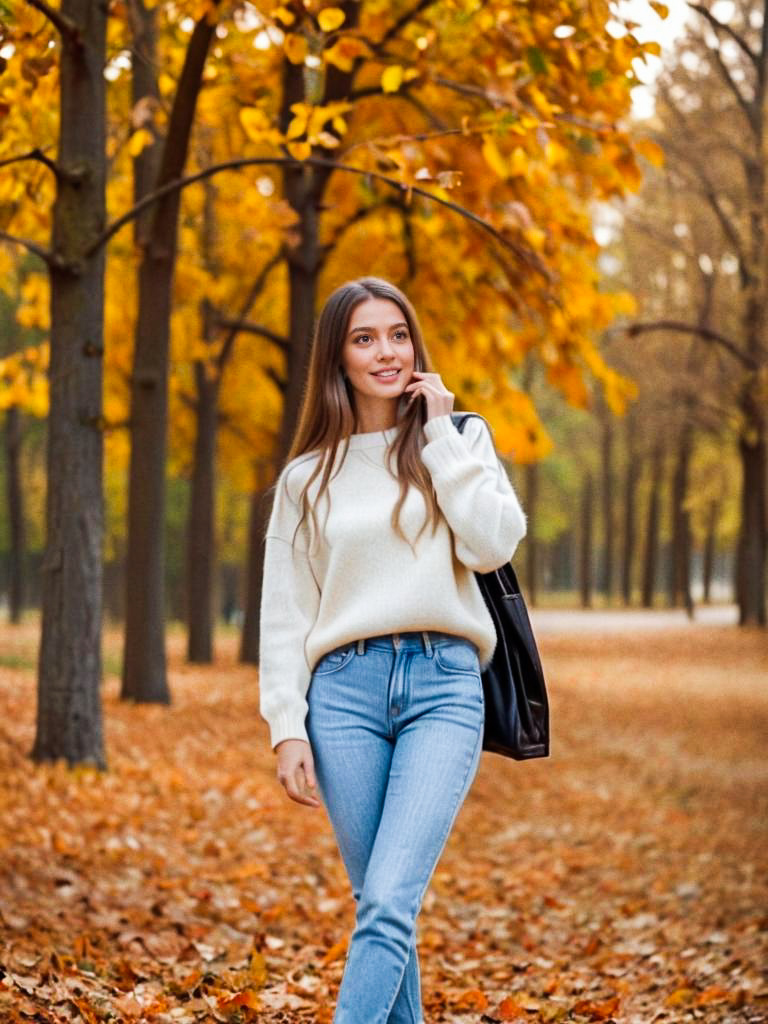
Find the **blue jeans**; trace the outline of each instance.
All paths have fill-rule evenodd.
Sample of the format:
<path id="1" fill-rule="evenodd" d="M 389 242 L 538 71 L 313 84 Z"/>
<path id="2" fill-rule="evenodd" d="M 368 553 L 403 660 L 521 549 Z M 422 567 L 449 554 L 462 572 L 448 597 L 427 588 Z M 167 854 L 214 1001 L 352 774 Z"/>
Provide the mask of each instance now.
<path id="1" fill-rule="evenodd" d="M 350 941 L 333 1024 L 419 1024 L 423 1021 L 415 927 L 423 896 L 478 767 L 483 733 L 484 706 L 477 647 L 466 639 L 433 631 L 392 634 L 347 643 L 323 656 L 314 668 L 308 694 L 307 729 L 313 753 L 320 795 L 328 812 L 357 903 L 355 928 Z"/>

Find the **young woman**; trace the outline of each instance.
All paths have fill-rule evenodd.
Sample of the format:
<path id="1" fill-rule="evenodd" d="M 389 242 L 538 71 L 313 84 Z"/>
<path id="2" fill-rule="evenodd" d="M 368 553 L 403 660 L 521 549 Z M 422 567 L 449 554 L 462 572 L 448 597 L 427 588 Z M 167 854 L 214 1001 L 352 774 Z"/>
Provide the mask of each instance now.
<path id="1" fill-rule="evenodd" d="M 292 800 L 317 808 L 317 789 L 329 815 L 357 903 L 356 925 L 350 943 L 333 1024 L 423 1024 L 415 927 L 423 896 L 481 757 L 484 711 L 481 672 L 493 654 L 497 636 L 473 572 L 493 570 L 509 560 L 525 533 L 525 517 L 496 452 L 485 420 L 473 417 L 460 435 L 450 418 L 454 398 L 431 367 L 414 309 L 403 293 L 384 280 L 367 277 L 343 285 L 329 297 L 317 324 L 300 421 L 288 461 L 276 482 L 274 503 L 267 531 L 261 615 L 260 702 L 277 756 L 277 776 Z"/>

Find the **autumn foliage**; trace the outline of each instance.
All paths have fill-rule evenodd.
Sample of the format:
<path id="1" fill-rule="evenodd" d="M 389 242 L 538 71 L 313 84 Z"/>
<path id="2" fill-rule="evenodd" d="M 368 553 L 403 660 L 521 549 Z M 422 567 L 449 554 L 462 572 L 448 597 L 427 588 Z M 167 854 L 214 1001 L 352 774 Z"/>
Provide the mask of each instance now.
<path id="1" fill-rule="evenodd" d="M 555 635 L 539 634 L 552 697 L 553 754 L 547 762 L 514 763 L 487 753 L 427 894 L 418 928 L 428 1024 L 560 1021 L 632 1024 L 766 1020 L 768 996 L 760 971 L 765 960 L 766 838 L 764 650 L 760 633 L 708 627 L 640 633 L 585 633 L 565 620 Z M 5 630 L 0 637 L 8 667 L 0 668 L 0 1015 L 2 1021 L 95 1022 L 329 1022 L 353 919 L 353 901 L 326 816 L 288 802 L 275 776 L 264 723 L 258 717 L 255 671 L 235 664 L 233 634 L 220 638 L 216 669 L 184 666 L 180 633 L 172 636 L 171 676 L 176 702 L 170 709 L 120 703 L 116 670 L 107 679 L 104 705 L 111 770 L 103 775 L 30 764 L 25 754 L 33 734 L 34 630 Z M 113 631 L 106 637 L 106 661 L 114 670 L 120 640 Z"/>

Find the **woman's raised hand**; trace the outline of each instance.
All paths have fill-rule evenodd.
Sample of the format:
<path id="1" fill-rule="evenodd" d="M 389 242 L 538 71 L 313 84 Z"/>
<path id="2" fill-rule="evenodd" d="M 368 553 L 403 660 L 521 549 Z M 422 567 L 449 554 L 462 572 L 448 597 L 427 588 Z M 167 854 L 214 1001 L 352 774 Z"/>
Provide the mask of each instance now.
<path id="1" fill-rule="evenodd" d="M 314 765 L 314 761 L 310 745 L 307 741 L 299 739 L 285 739 L 276 746 L 278 760 L 277 767 L 277 777 L 291 799 L 306 806 L 317 807 L 321 804 L 314 792 L 317 786 Z"/>
<path id="2" fill-rule="evenodd" d="M 426 420 L 439 416 L 451 413 L 453 409 L 455 395 L 446 389 L 439 374 L 435 372 L 413 370 L 414 379 L 404 389 L 404 393 L 410 392 L 408 400 L 409 406 L 416 395 L 422 395 L 426 401 L 427 409 Z"/>

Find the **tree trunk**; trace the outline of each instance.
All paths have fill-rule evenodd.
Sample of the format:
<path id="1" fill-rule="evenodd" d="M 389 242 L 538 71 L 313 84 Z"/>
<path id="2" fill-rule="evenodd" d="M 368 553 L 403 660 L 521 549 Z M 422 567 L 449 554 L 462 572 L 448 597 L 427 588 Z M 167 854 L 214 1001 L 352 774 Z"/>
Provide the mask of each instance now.
<path id="1" fill-rule="evenodd" d="M 51 268 L 50 395 L 47 455 L 46 542 L 43 565 L 42 632 L 39 656 L 37 727 L 31 757 L 37 762 L 65 759 L 69 765 L 86 764 L 105 769 L 100 691 L 101 654 L 103 501 L 102 369 L 105 248 L 89 255 L 88 248 L 105 226 L 105 81 L 107 5 L 86 0 L 62 0 L 59 11 L 75 30 L 62 33 L 60 73 L 59 173 L 53 215 L 52 242 L 56 258 Z"/>
<path id="2" fill-rule="evenodd" d="M 528 601 L 532 607 L 536 605 L 538 596 L 538 589 L 539 569 L 538 562 L 539 546 L 535 536 L 535 527 L 538 502 L 539 474 L 539 468 L 537 463 L 530 463 L 525 468 L 526 497 L 525 504 L 528 523 L 526 539 L 526 573 L 528 596 Z"/>
<path id="3" fill-rule="evenodd" d="M 607 411 L 602 427 L 602 487 L 601 492 L 603 528 L 603 554 L 601 588 L 608 604 L 611 600 L 613 589 L 615 534 L 614 518 L 613 427 Z"/>
<path id="4" fill-rule="evenodd" d="M 634 437 L 635 431 L 634 419 L 630 414 L 627 420 L 627 461 L 624 485 L 624 521 L 622 563 L 622 599 L 625 606 L 630 606 L 632 602 L 632 571 L 635 559 L 636 533 L 636 516 L 635 511 L 636 497 L 640 474 L 641 463 L 635 447 Z"/>
<path id="5" fill-rule="evenodd" d="M 719 511 L 719 504 L 718 500 L 711 500 L 708 511 L 702 570 L 703 581 L 703 602 L 708 605 L 711 600 L 711 588 L 713 575 L 716 546 L 716 534 Z"/>
<path id="6" fill-rule="evenodd" d="M 264 534 L 268 523 L 271 504 L 268 498 L 266 489 L 255 488 L 251 497 L 247 561 L 245 605 L 245 614 L 241 639 L 240 660 L 245 663 L 259 664 L 261 587 L 263 575 L 264 547 Z"/>
<path id="7" fill-rule="evenodd" d="M 10 540 L 9 575 L 9 618 L 11 623 L 18 624 L 21 619 L 24 607 L 25 573 L 24 565 L 26 545 L 20 462 L 21 444 L 21 415 L 18 406 L 12 405 L 7 408 L 5 425 L 6 459 L 6 482 L 8 515 Z"/>
<path id="8" fill-rule="evenodd" d="M 188 660 L 195 663 L 210 663 L 213 658 L 213 629 L 212 602 L 214 559 L 215 462 L 218 396 L 218 378 L 207 377 L 205 365 L 197 360 L 194 367 L 197 393 L 196 400 L 196 435 L 191 487 L 187 544 Z"/>
<path id="9" fill-rule="evenodd" d="M 692 431 L 689 423 L 684 423 L 680 434 L 672 490 L 672 511 L 673 533 L 670 566 L 671 583 L 670 592 L 670 604 L 676 608 L 681 602 L 690 617 L 694 613 L 690 589 L 691 540 L 690 514 L 685 507 L 688 487 L 689 470 L 692 450 Z"/>
<path id="10" fill-rule="evenodd" d="M 589 472 L 584 479 L 582 498 L 581 523 L 580 564 L 580 594 L 582 607 L 589 609 L 592 605 L 592 579 L 593 547 L 594 489 L 592 476 Z"/>
<path id="11" fill-rule="evenodd" d="M 143 250 L 139 276 L 139 302 L 131 392 L 131 448 L 128 509 L 128 540 L 126 564 L 126 620 L 121 698 L 142 702 L 169 703 L 164 638 L 165 543 L 164 539 L 170 325 L 172 288 L 177 246 L 180 191 L 174 190 L 156 204 Z M 185 165 L 196 104 L 208 51 L 217 25 L 204 16 L 196 24 L 189 42 L 171 114 L 156 186 L 160 186 L 180 176 Z"/>
<path id="12" fill-rule="evenodd" d="M 647 517 L 643 566 L 642 591 L 642 607 L 647 608 L 653 608 L 658 558 L 659 536 L 659 510 L 663 471 L 663 450 L 659 445 L 653 452 L 651 463 L 651 476 Z"/>
<path id="13" fill-rule="evenodd" d="M 274 462 L 278 468 L 284 465 L 294 437 L 306 380 L 316 308 L 317 281 L 322 259 L 319 243 L 319 214 L 332 169 L 311 167 L 285 167 L 283 174 L 283 195 L 297 215 L 299 244 L 287 250 L 289 294 L 289 345 L 286 353 L 282 413 Z M 263 564 L 263 554 L 249 550 L 245 613 L 241 646 L 241 660 L 258 663 L 258 636 Z M 293 104 L 306 101 L 305 67 L 292 64 L 287 58 L 283 63 L 280 129 L 285 132 L 293 116 L 290 108 Z M 355 71 L 345 72 L 332 65 L 326 67 L 322 105 L 347 99 L 350 93 Z M 264 516 L 269 517 L 269 509 L 263 509 L 257 493 L 251 504 L 250 540 L 255 539 Z M 340 6 L 345 15 L 345 30 L 354 30 L 358 23 L 361 4 L 355 0 L 345 0 Z M 333 159 L 333 148 L 321 151 L 323 156 Z M 251 571 L 258 571 L 258 578 L 250 578 Z"/>
<path id="14" fill-rule="evenodd" d="M 766 446 L 765 437 L 758 436 L 753 440 L 743 435 L 739 442 L 739 451 L 742 468 L 741 511 L 740 535 L 738 544 L 736 589 L 739 608 L 739 624 L 744 625 L 753 624 L 766 626 L 765 574 L 766 568 Z"/>

